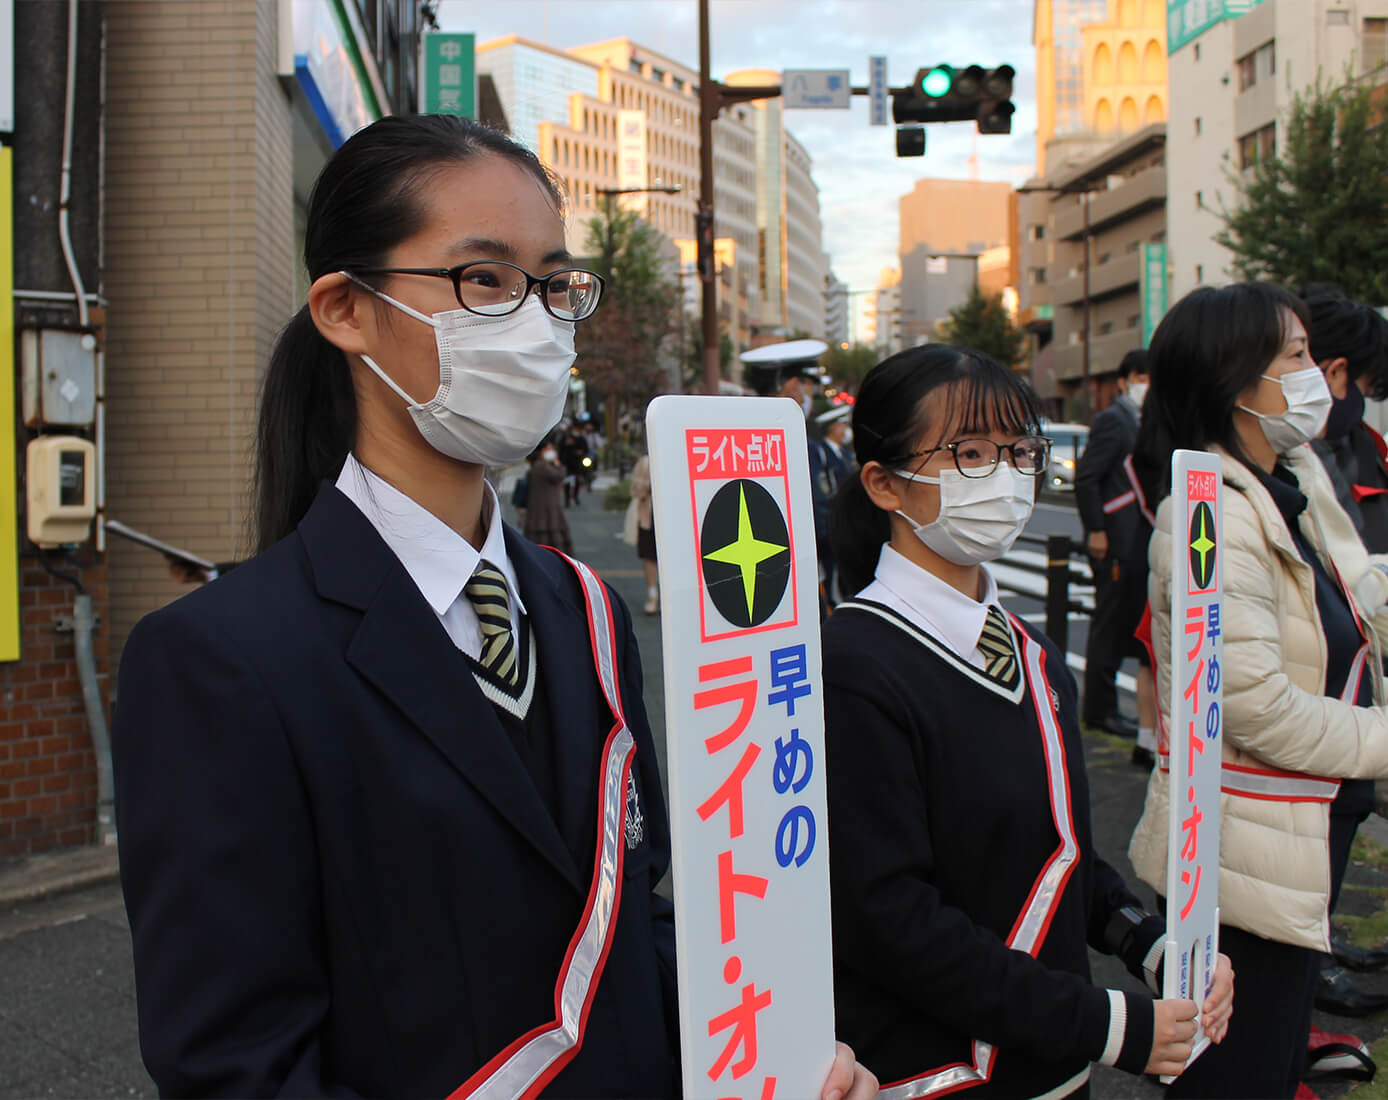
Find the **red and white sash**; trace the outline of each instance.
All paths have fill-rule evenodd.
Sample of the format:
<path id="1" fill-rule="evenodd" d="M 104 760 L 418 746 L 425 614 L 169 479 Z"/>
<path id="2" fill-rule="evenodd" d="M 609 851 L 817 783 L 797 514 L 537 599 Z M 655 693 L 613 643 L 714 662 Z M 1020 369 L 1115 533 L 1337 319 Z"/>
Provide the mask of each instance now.
<path id="1" fill-rule="evenodd" d="M 1053 820 L 1060 842 L 1034 882 L 1026 902 L 1006 940 L 1008 947 L 1036 956 L 1042 946 L 1067 883 L 1078 862 L 1079 851 L 1074 829 L 1064 740 L 1052 705 L 1051 688 L 1044 672 L 1044 652 L 1012 616 L 1013 634 L 1021 644 L 1022 665 L 1042 735 Z M 972 1062 L 946 1066 L 883 1088 L 878 1095 L 885 1100 L 910 1100 L 938 1096 L 988 1080 L 993 1071 L 996 1051 L 991 1043 L 976 1039 L 972 1043 Z"/>
<path id="2" fill-rule="evenodd" d="M 617 650 L 611 606 L 603 583 L 587 566 L 560 553 L 576 572 L 584 591 L 591 645 L 599 682 L 616 721 L 605 742 L 599 776 L 601 800 L 593 875 L 584 911 L 571 940 L 554 988 L 555 1019 L 517 1038 L 452 1093 L 449 1100 L 516 1100 L 533 1098 L 575 1057 L 582 1045 L 587 1019 L 612 943 L 621 901 L 627 792 L 635 746 L 623 714 L 617 671 Z"/>

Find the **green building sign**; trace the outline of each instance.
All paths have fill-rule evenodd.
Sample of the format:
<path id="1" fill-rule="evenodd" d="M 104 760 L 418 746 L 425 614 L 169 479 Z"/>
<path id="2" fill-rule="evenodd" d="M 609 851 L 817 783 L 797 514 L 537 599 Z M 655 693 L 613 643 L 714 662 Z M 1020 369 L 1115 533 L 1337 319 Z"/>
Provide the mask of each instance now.
<path id="1" fill-rule="evenodd" d="M 1173 54 L 1220 22 L 1240 16 L 1258 5 L 1262 0 L 1167 0 L 1168 36 L 1168 53 Z"/>
<path id="2" fill-rule="evenodd" d="M 425 36 L 424 65 L 422 76 L 422 112 L 449 114 L 472 118 L 477 118 L 476 100 L 475 36 L 471 33 L 432 33 Z"/>
<path id="3" fill-rule="evenodd" d="M 1149 347 L 1155 329 L 1167 311 L 1168 306 L 1167 252 L 1165 243 L 1142 244 L 1140 279 L 1140 291 L 1142 311 L 1142 347 Z"/>

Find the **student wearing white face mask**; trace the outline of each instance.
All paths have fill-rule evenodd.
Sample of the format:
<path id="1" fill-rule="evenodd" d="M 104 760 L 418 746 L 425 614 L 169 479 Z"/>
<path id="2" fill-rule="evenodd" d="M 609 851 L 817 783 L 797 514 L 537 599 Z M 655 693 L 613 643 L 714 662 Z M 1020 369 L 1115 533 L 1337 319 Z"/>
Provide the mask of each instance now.
<path id="1" fill-rule="evenodd" d="M 1118 954 L 1136 977 L 1158 990 L 1163 923 L 1146 913 L 1093 844 L 1074 681 L 1054 644 L 1002 608 L 987 564 L 1006 552 L 1027 522 L 1048 455 L 1032 393 L 1015 373 L 974 351 L 932 344 L 900 353 L 873 368 L 859 388 L 852 430 L 861 471 L 836 497 L 832 534 L 847 599 L 823 627 L 836 1008 L 839 1032 L 890 1086 L 885 1097 L 925 1096 L 943 1092 L 992 1097 L 1087 1096 L 1091 1063 L 1101 1061 L 1135 1072 L 1175 1072 L 1189 1054 L 1197 1004 L 1091 985 L 1087 947 Z M 1213 1036 L 1221 1037 L 1233 1000 L 1227 962 L 1201 1012 Z"/>
<path id="2" fill-rule="evenodd" d="M 133 936 L 142 1054 L 163 1095 L 480 1097 L 671 1096 L 679 1090 L 672 909 L 653 889 L 668 865 L 668 830 L 629 611 L 588 568 L 505 527 L 483 468 L 523 460 L 557 424 L 568 389 L 575 328 L 599 306 L 603 284 L 566 253 L 561 194 L 533 154 L 493 131 L 453 116 L 389 116 L 356 133 L 333 154 L 314 189 L 306 226 L 307 305 L 289 322 L 271 358 L 261 405 L 255 506 L 260 553 L 226 577 L 140 622 L 124 648 L 114 740 L 122 879 Z M 825 1099 L 867 1100 L 876 1084 L 841 1047 L 825 1087 Z"/>
<path id="3" fill-rule="evenodd" d="M 1172 507 L 1169 500 L 1170 458 L 1174 448 L 1208 450 L 1223 463 L 1223 789 L 1220 855 L 1220 943 L 1238 973 L 1240 997 L 1225 1043 L 1203 1055 L 1169 1090 L 1170 1096 L 1235 1098 L 1299 1096 L 1320 954 L 1330 950 L 1327 910 L 1344 871 L 1352 829 L 1339 827 L 1329 809 L 1344 779 L 1388 776 L 1388 713 L 1380 670 L 1388 622 L 1379 570 L 1374 569 L 1309 442 L 1323 430 L 1332 405 L 1328 384 L 1308 352 L 1304 303 L 1271 284 L 1251 283 L 1193 291 L 1170 310 L 1154 334 L 1149 354 L 1151 380 L 1134 460 L 1150 501 L 1159 502 L 1150 550 L 1149 598 L 1159 706 L 1170 692 Z M 1168 859 L 1169 729 L 1162 729 L 1144 810 L 1129 849 L 1137 874 L 1160 893 L 1165 889 Z"/>

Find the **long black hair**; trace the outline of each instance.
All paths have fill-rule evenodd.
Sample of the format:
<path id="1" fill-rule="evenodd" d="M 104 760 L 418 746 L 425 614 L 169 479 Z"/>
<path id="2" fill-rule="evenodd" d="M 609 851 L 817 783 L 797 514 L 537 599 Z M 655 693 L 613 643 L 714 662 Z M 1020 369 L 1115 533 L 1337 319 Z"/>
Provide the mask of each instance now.
<path id="1" fill-rule="evenodd" d="M 1305 289 L 1301 295 L 1309 315 L 1308 333 L 1311 356 L 1319 364 L 1341 358 L 1346 359 L 1348 379 L 1353 383 L 1367 375 L 1369 396 L 1381 401 L 1388 397 L 1388 348 L 1385 344 L 1388 322 L 1369 306 L 1351 300 L 1335 286 L 1319 285 Z"/>
<path id="2" fill-rule="evenodd" d="M 309 204 L 303 256 L 310 282 L 334 271 L 383 266 L 389 250 L 421 229 L 425 211 L 419 197 L 432 171 L 485 155 L 504 156 L 534 175 L 560 207 L 558 188 L 534 154 L 507 137 L 470 120 L 444 115 L 387 116 L 357 132 L 335 152 L 316 181 Z M 273 351 L 262 391 L 257 434 L 254 497 L 255 544 L 258 553 L 293 531 L 308 509 L 322 480 L 337 475 L 355 440 L 358 410 L 346 356 L 319 333 L 305 304 L 282 331 Z"/>
<path id="3" fill-rule="evenodd" d="M 1220 288 L 1199 288 L 1186 295 L 1167 313 L 1152 336 L 1148 361 L 1150 382 L 1134 455 L 1134 466 L 1152 507 L 1170 492 L 1170 460 L 1174 449 L 1208 450 L 1216 443 L 1248 467 L 1254 465 L 1239 444 L 1233 416 L 1241 394 L 1263 374 L 1286 345 L 1290 316 L 1296 316 L 1309 331 L 1309 314 L 1300 298 L 1276 284 L 1249 281 Z"/>
<path id="4" fill-rule="evenodd" d="M 935 446 L 960 433 L 1004 431 L 1021 435 L 1039 433 L 1039 414 L 1033 391 L 1022 377 L 980 352 L 955 346 L 932 344 L 906 350 L 874 366 L 860 385 L 852 415 L 853 443 L 859 467 L 874 461 L 892 470 L 904 467 L 921 447 L 922 436 L 931 433 L 926 446 Z M 830 525 L 831 545 L 844 593 L 856 592 L 872 580 L 883 544 L 891 538 L 890 516 L 874 505 L 859 477 L 850 477 L 842 483 L 834 499 Z M 943 402 L 926 402 L 938 390 L 943 390 Z"/>

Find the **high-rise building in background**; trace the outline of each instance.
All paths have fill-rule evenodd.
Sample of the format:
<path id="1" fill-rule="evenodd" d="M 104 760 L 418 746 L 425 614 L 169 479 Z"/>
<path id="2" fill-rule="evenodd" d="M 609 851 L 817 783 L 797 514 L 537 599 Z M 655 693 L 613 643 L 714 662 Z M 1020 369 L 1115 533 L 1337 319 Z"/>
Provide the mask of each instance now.
<path id="1" fill-rule="evenodd" d="M 824 339 L 833 347 L 848 344 L 854 335 L 850 318 L 850 297 L 848 285 L 838 278 L 831 268 L 827 253 L 825 259 L 824 307 L 825 321 Z"/>
<path id="2" fill-rule="evenodd" d="M 1036 161 L 1038 176 L 1065 165 L 1090 157 L 1107 142 L 1167 118 L 1166 35 L 1167 17 L 1165 0 L 1034 0 L 1033 42 L 1036 54 L 1038 123 Z"/>
<path id="3" fill-rule="evenodd" d="M 1012 187 L 1009 183 L 946 179 L 922 179 L 899 200 L 900 222 L 899 255 L 899 333 L 905 347 L 930 341 L 939 323 L 967 299 L 974 284 L 980 281 L 980 259 L 991 250 L 1008 247 Z M 997 268 L 999 259 L 994 253 L 988 266 Z"/>
<path id="4" fill-rule="evenodd" d="M 589 221 L 603 214 L 607 201 L 638 213 L 672 241 L 671 255 L 692 290 L 693 230 L 699 190 L 698 101 L 697 73 L 676 61 L 624 38 L 561 50 L 510 35 L 478 46 L 478 71 L 491 76 L 515 137 L 530 147 L 563 180 L 570 201 L 569 248 L 578 256 L 589 252 Z M 714 126 L 715 233 L 720 284 L 720 310 L 737 352 L 754 341 L 759 332 L 824 334 L 824 265 L 816 189 L 807 152 L 784 128 L 779 101 L 740 104 L 723 112 Z M 678 194 L 651 192 L 613 195 L 624 188 L 680 187 Z M 728 82 L 766 83 L 765 73 L 730 75 Z"/>
<path id="5" fill-rule="evenodd" d="M 882 359 L 904 349 L 901 329 L 901 294 L 900 290 L 901 274 L 899 269 L 892 267 L 882 268 L 867 309 L 865 341 L 873 347 Z"/>
<path id="6" fill-rule="evenodd" d="M 1231 254 L 1213 239 L 1224 226 L 1219 212 L 1238 203 L 1237 191 L 1229 184 L 1228 173 L 1248 173 L 1260 158 L 1283 148 L 1287 119 L 1294 97 L 1321 79 L 1338 82 L 1346 73 L 1383 83 L 1388 56 L 1388 0 L 1173 0 L 1170 15 L 1171 132 L 1174 150 L 1168 160 L 1168 207 L 1172 301 L 1199 285 L 1216 285 L 1233 279 Z"/>

